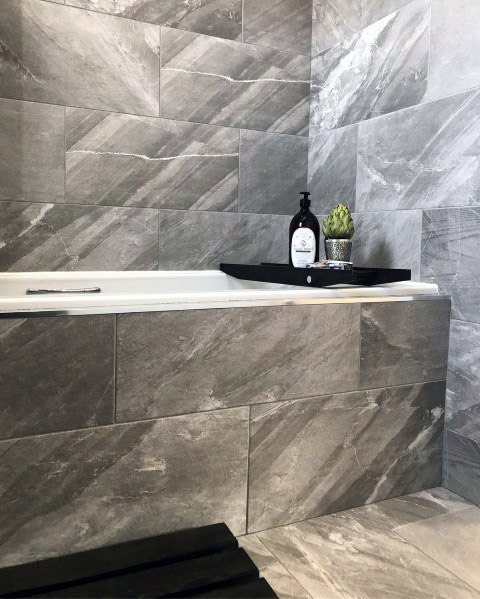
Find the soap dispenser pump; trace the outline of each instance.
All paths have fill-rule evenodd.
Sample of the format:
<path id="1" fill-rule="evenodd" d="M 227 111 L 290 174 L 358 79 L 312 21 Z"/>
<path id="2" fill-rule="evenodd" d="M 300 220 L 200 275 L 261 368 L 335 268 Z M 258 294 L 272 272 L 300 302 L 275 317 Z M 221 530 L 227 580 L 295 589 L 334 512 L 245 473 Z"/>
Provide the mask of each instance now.
<path id="1" fill-rule="evenodd" d="M 300 210 L 293 218 L 290 225 L 290 249 L 289 253 L 290 265 L 296 267 L 304 268 L 313 263 L 318 262 L 319 258 L 319 250 L 320 228 L 319 221 L 310 210 L 311 201 L 309 200 L 310 192 L 301 192 L 302 198 L 300 201 Z"/>

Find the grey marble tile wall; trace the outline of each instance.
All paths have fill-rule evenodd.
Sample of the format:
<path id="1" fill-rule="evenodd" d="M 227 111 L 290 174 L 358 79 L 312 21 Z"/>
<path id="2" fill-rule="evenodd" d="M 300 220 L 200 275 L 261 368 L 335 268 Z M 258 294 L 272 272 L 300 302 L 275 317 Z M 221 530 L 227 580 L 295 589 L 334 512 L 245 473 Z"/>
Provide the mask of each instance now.
<path id="1" fill-rule="evenodd" d="M 297 211 L 299 192 L 307 186 L 311 20 L 311 0 L 256 3 L 237 0 L 201 0 L 188 4 L 178 0 L 160 1 L 69 0 L 52 2 L 45 0 L 6 0 L 0 4 L 0 43 L 3 59 L 0 68 L 0 250 L 0 268 L 9 270 L 215 268 L 222 259 L 285 261 L 289 245 L 284 218 L 267 219 L 264 215 L 288 215 Z M 183 243 L 172 250 L 173 234 Z M 255 235 L 264 232 L 269 237 L 257 243 Z M 192 233 L 179 229 L 190 224 Z"/>
<path id="2" fill-rule="evenodd" d="M 355 210 L 358 232 L 354 242 L 354 259 L 358 265 L 401 266 L 412 269 L 413 277 L 439 284 L 441 292 L 452 297 L 452 325 L 447 407 L 449 429 L 476 442 L 480 437 L 480 415 L 478 407 L 477 327 L 480 322 L 480 304 L 478 300 L 480 261 L 478 231 L 480 186 L 480 61 L 478 27 L 480 20 L 480 5 L 474 0 L 314 0 L 312 39 L 312 89 L 309 162 L 309 183 L 316 196 L 316 212 L 323 215 L 341 200 Z M 445 461 L 447 480 L 453 458 Z M 480 503 L 480 493 L 476 490 L 476 501 Z"/>
<path id="3" fill-rule="evenodd" d="M 257 530 L 440 484 L 445 392 L 444 370 L 436 365 L 443 360 L 449 328 L 445 300 L 395 303 L 395 324 L 379 310 L 383 304 L 342 304 L 128 314 L 3 320 L 1 325 L 0 408 L 0 565 L 5 565 L 190 526 L 225 520 L 238 535 L 250 529 Z M 368 384 L 359 369 L 366 359 L 370 376 Z M 397 385 L 392 370 L 413 383 Z M 412 322 L 405 335 L 398 322 Z M 398 360 L 400 344 L 409 358 Z M 434 315 L 433 321 L 423 322 L 427 310 Z"/>

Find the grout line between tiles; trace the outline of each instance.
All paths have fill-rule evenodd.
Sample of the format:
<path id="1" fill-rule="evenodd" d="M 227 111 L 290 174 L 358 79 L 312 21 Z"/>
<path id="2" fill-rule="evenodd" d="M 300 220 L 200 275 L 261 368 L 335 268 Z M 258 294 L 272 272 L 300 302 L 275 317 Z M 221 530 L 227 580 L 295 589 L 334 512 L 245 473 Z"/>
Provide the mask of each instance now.
<path id="1" fill-rule="evenodd" d="M 113 356 L 114 360 L 113 377 L 114 392 L 113 419 L 113 424 L 117 424 L 117 328 L 118 314 L 114 314 L 114 335 Z"/>
<path id="2" fill-rule="evenodd" d="M 252 408 L 251 404 L 248 408 L 248 427 L 247 452 L 247 469 L 246 492 L 246 503 L 245 526 L 245 534 L 248 534 L 249 512 L 250 490 L 250 462 L 251 440 L 251 412 Z"/>
<path id="3" fill-rule="evenodd" d="M 64 429 L 38 433 L 22 435 L 17 437 L 6 437 L 0 438 L 0 443 L 3 441 L 14 441 L 27 438 L 41 437 L 47 435 L 51 435 L 100 429 L 111 426 L 121 426 L 138 424 L 171 418 L 176 418 L 190 416 L 198 416 L 212 414 L 229 410 L 238 410 L 255 406 L 265 406 L 276 404 L 285 404 L 300 401 L 312 401 L 325 397 L 347 395 L 354 393 L 362 393 L 370 391 L 417 386 L 421 386 L 436 383 L 446 383 L 444 379 L 440 380 L 417 383 L 367 389 L 359 389 L 328 394 L 296 398 L 292 398 L 270 402 L 257 403 L 246 405 L 239 405 L 223 407 L 219 407 L 212 410 L 205 410 L 193 412 L 185 412 L 178 414 L 172 414 L 156 416 L 141 419 L 120 421 L 113 424 L 89 426 L 71 429 Z M 82 316 L 67 316 L 67 318 L 79 318 Z M 122 315 L 128 317 L 129 313 Z M 118 318 L 119 314 L 114 315 Z"/>

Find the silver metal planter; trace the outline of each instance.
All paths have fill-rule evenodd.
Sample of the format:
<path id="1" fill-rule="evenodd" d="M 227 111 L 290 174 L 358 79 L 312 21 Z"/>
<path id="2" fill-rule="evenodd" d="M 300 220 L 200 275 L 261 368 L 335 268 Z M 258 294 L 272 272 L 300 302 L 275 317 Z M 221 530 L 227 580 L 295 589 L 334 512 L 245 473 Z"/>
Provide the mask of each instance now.
<path id="1" fill-rule="evenodd" d="M 325 246 L 326 258 L 329 260 L 342 261 L 349 262 L 351 258 L 352 245 L 352 241 L 348 239 L 325 239 Z"/>

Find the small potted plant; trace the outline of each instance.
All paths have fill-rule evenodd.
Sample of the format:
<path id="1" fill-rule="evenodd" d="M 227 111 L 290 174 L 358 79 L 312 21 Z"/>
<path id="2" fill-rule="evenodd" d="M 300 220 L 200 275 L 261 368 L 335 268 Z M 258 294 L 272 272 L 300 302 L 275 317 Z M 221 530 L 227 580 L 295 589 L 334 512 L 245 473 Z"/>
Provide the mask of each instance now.
<path id="1" fill-rule="evenodd" d="M 325 237 L 325 245 L 326 259 L 349 262 L 351 257 L 352 241 L 355 231 L 354 223 L 349 209 L 344 204 L 338 204 L 323 221 L 322 231 Z"/>

